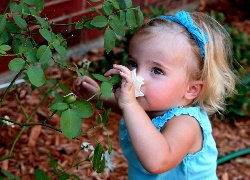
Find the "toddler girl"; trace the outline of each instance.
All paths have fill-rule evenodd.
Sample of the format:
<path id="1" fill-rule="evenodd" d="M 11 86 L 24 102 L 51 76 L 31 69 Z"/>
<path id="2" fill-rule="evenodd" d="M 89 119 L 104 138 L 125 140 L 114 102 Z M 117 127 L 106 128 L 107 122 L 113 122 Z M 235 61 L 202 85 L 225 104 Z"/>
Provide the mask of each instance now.
<path id="1" fill-rule="evenodd" d="M 122 113 L 123 117 L 120 124 L 120 144 L 124 154 L 128 161 L 128 177 L 133 180 L 166 179 L 171 180 L 196 179 L 211 180 L 218 179 L 216 175 L 216 167 L 217 153 L 216 144 L 212 136 L 212 129 L 208 116 L 223 109 L 225 98 L 233 94 L 235 82 L 235 76 L 231 69 L 232 55 L 230 37 L 224 28 L 213 19 L 207 15 L 195 12 L 191 13 L 181 11 L 173 16 L 161 16 L 146 23 L 138 30 L 131 40 L 129 48 L 128 67 L 114 64 L 113 68 L 104 74 L 108 77 L 114 74 L 119 74 L 123 77 L 121 85 L 106 103 L 118 112 Z M 92 78 L 84 76 L 83 79 L 76 79 L 73 88 L 76 94 L 85 97 L 90 96 L 101 90 L 98 85 Z M 140 89 L 141 95 L 136 98 L 134 83 L 131 70 L 135 70 L 143 82 Z"/>

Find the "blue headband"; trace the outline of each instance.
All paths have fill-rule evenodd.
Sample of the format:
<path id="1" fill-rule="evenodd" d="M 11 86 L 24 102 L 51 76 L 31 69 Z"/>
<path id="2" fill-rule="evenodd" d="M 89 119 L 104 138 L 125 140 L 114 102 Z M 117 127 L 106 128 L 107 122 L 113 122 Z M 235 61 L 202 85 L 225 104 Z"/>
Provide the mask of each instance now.
<path id="1" fill-rule="evenodd" d="M 208 37 L 206 33 L 201 30 L 194 24 L 192 19 L 188 12 L 182 11 L 181 11 L 172 16 L 159 16 L 159 18 L 167 19 L 175 22 L 185 27 L 191 35 L 192 36 L 196 43 L 199 48 L 200 52 L 202 56 L 202 60 L 204 60 L 205 56 L 205 49 L 204 44 L 207 44 L 208 42 Z"/>

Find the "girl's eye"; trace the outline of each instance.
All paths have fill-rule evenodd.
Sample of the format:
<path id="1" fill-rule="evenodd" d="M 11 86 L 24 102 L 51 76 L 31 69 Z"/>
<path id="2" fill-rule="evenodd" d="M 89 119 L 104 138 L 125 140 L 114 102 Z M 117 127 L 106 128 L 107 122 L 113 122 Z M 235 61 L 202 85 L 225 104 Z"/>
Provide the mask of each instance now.
<path id="1" fill-rule="evenodd" d="M 164 75 L 163 71 L 161 69 L 157 68 L 153 68 L 152 71 L 154 74 L 160 75 Z"/>
<path id="2" fill-rule="evenodd" d="M 135 61 L 129 60 L 128 63 L 128 67 L 131 69 L 133 69 L 138 67 Z"/>

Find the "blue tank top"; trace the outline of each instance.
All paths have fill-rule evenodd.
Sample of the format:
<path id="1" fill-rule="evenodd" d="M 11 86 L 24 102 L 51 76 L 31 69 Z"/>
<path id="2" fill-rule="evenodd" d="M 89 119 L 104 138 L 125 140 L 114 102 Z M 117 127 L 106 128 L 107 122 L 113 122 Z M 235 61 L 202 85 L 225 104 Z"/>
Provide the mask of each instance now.
<path id="1" fill-rule="evenodd" d="M 212 127 L 206 112 L 202 111 L 199 106 L 194 107 L 188 107 L 186 108 L 182 107 L 174 108 L 168 111 L 163 115 L 152 119 L 152 122 L 159 132 L 163 126 L 174 116 L 187 115 L 194 117 L 198 122 L 202 130 L 203 136 L 203 144 L 201 150 L 193 154 L 187 154 L 180 164 L 178 166 L 171 170 L 161 174 L 152 174 L 146 171 L 141 164 L 138 159 L 134 151 L 129 137 L 124 119 L 121 120 L 120 125 L 120 145 L 123 151 L 124 155 L 128 161 L 128 179 L 131 180 L 196 180 L 200 179 L 205 180 L 218 180 L 216 173 L 217 161 L 218 150 L 217 152 L 216 144 L 212 136 Z"/>

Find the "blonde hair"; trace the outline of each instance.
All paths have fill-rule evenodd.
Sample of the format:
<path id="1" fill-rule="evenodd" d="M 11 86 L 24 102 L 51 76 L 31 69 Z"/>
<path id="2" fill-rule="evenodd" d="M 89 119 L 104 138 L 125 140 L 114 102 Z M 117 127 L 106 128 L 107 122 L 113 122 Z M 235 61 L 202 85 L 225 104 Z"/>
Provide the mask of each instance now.
<path id="1" fill-rule="evenodd" d="M 224 110 L 225 100 L 227 97 L 232 96 L 235 92 L 235 88 L 236 76 L 233 71 L 232 63 L 234 59 L 233 56 L 231 39 L 229 35 L 225 29 L 215 20 L 209 16 L 198 12 L 194 12 L 189 14 L 193 18 L 193 23 L 201 30 L 207 34 L 208 38 L 208 42 L 205 46 L 205 57 L 202 61 L 202 56 L 196 43 L 186 28 L 181 25 L 166 19 L 158 18 L 153 19 L 144 24 L 137 32 L 135 36 L 144 34 L 149 36 L 162 31 L 177 31 L 177 33 L 181 33 L 186 36 L 193 52 L 196 58 L 192 58 L 188 60 L 187 65 L 188 73 L 190 79 L 201 80 L 205 83 L 198 97 L 193 101 L 192 105 L 198 105 L 205 111 L 209 114 L 222 111 Z"/>

